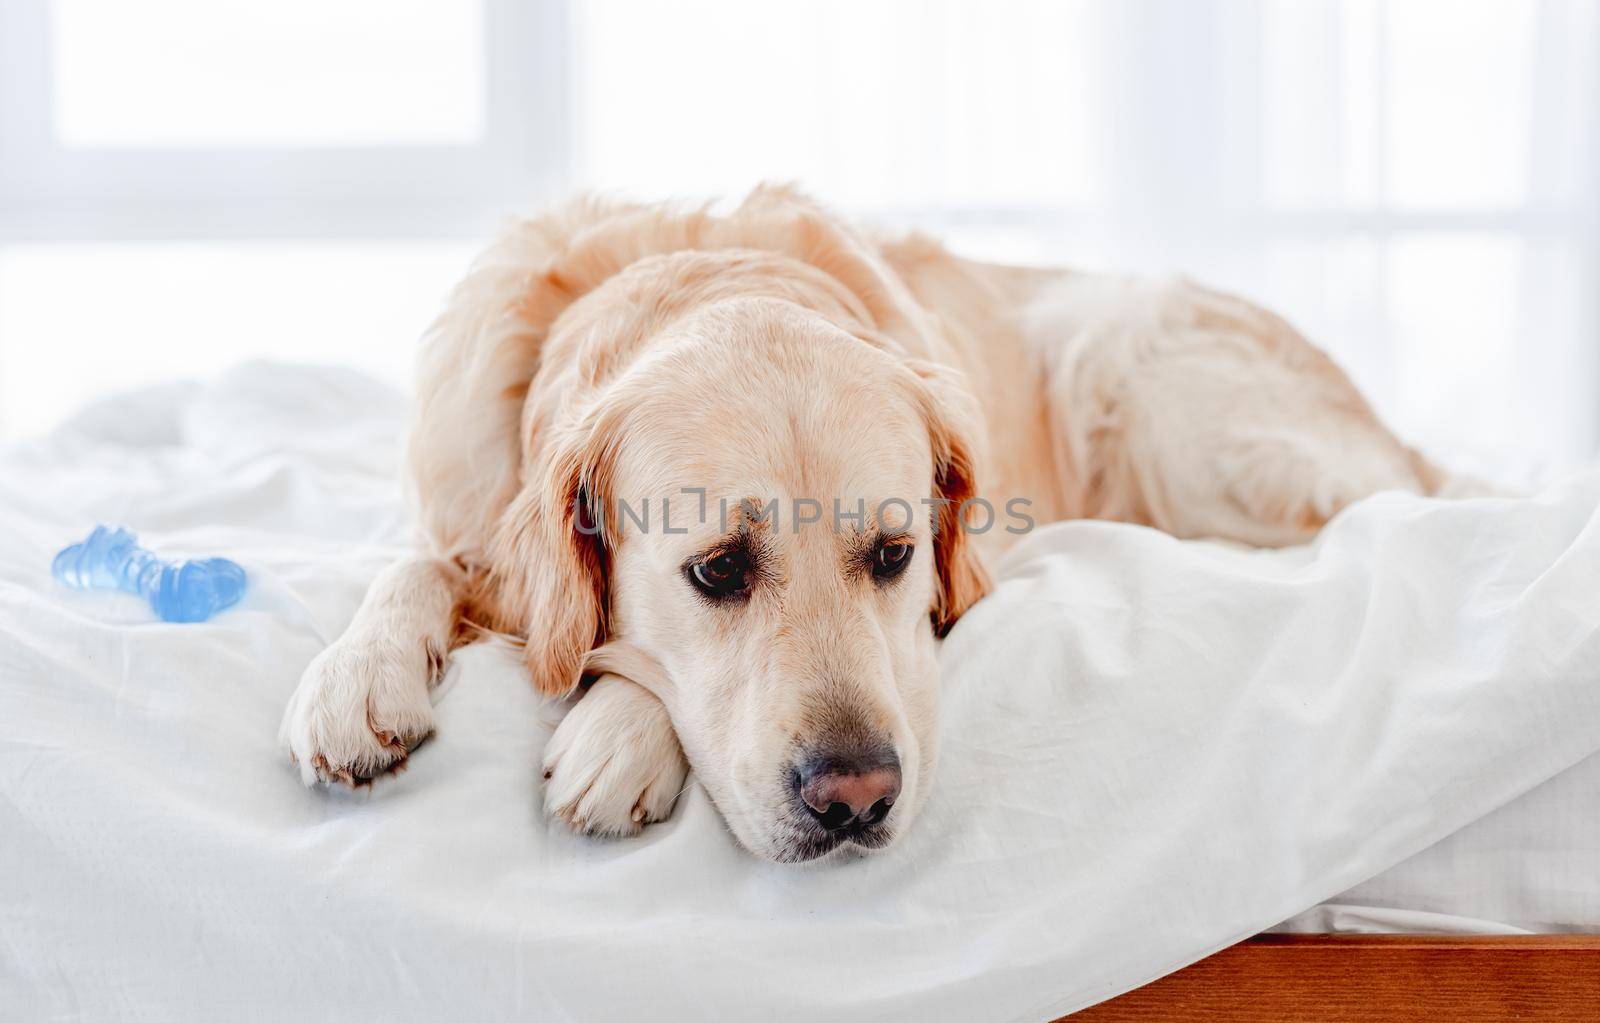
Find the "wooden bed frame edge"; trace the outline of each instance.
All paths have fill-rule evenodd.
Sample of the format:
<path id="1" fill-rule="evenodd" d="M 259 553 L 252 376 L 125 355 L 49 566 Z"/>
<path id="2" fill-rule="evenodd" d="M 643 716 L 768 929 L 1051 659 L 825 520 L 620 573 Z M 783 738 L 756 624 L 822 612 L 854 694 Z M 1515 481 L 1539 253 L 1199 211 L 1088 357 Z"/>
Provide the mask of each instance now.
<path id="1" fill-rule="evenodd" d="M 1600 935 L 1478 936 L 1267 934 L 1251 938 L 1140 988 L 1067 1017 L 1073 1023 L 1236 1021 L 1240 1023 L 1339 1023 L 1343 1021 L 1404 1020 L 1485 1023 L 1515 1020 L 1593 1022 L 1600 1019 Z"/>

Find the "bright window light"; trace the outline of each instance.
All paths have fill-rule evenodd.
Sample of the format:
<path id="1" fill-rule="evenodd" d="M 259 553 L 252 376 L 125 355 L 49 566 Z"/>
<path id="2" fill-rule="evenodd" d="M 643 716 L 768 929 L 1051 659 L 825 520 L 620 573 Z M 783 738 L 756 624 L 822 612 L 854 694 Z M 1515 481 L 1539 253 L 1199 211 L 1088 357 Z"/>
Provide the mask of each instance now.
<path id="1" fill-rule="evenodd" d="M 89 400 L 112 392 L 172 379 L 205 379 L 245 359 L 263 359 L 352 366 L 401 387 L 407 386 L 418 340 L 466 269 L 477 244 L 462 242 L 184 242 L 17 245 L 0 249 L 0 441 L 44 432 Z"/>
<path id="2" fill-rule="evenodd" d="M 598 0 L 574 5 L 578 165 L 586 184 L 647 194 L 740 194 L 759 180 L 793 181 L 848 206 L 961 204 L 1003 206 L 1082 204 L 1096 191 L 1100 93 L 1095 87 L 1099 5 L 1082 0 L 1050 4 L 1012 0 L 974 5 L 901 0 L 869 4 L 832 0 L 804 4 L 706 0 L 666 3 Z"/>
<path id="3" fill-rule="evenodd" d="M 1532 98 L 1535 19 L 1529 15 L 1533 5 L 1478 0 L 1450 4 L 1447 9 L 1408 3 L 1386 3 L 1388 100 L 1386 194 L 1396 209 L 1513 208 L 1526 198 L 1528 177 L 1528 133 Z"/>
<path id="4" fill-rule="evenodd" d="M 267 357 L 349 363 L 403 381 L 412 345 L 495 216 L 529 210 L 576 187 L 658 197 L 738 197 L 760 180 L 792 181 L 843 213 L 883 228 L 917 227 L 976 259 L 1100 270 L 1187 274 L 1279 310 L 1342 363 L 1398 432 L 1442 461 L 1504 479 L 1593 459 L 1600 436 L 1600 220 L 1597 191 L 1600 5 L 1593 0 L 924 0 L 566 0 L 0 0 L 0 132 L 0 269 L 0 437 L 36 432 L 100 391 L 178 375 L 203 377 L 241 359 Z M 460 243 L 379 242 L 452 232 Z"/>
<path id="5" fill-rule="evenodd" d="M 472 0 L 172 0 L 56 0 L 53 4 L 54 124 L 58 143 L 71 148 L 189 148 L 463 144 L 478 140 L 484 129 L 483 6 Z"/>

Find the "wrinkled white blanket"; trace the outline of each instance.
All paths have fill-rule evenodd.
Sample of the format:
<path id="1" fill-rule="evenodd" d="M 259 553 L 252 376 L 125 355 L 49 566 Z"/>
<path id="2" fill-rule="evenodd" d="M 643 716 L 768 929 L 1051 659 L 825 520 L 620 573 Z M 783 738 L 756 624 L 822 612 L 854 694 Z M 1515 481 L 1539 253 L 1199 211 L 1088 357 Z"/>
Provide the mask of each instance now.
<path id="1" fill-rule="evenodd" d="M 631 841 L 574 838 L 540 816 L 536 767 L 548 727 L 511 655 L 483 645 L 459 653 L 439 705 L 439 733 L 402 776 L 361 794 L 303 790 L 274 741 L 280 712 L 304 665 L 350 618 L 369 579 L 405 536 L 394 478 L 401 398 L 362 378 L 336 372 L 253 365 L 210 386 L 174 385 L 92 407 L 53 436 L 0 455 L 0 1017 L 223 1018 L 1045 1019 L 1136 986 L 1305 909 L 1393 865 L 1600 749 L 1600 475 L 1582 476 L 1532 499 L 1447 503 L 1383 494 L 1346 511 L 1311 548 L 1262 553 L 1176 540 L 1143 528 L 1084 522 L 1041 528 L 1008 558 L 999 590 L 965 617 L 945 644 L 944 756 L 926 813 L 903 843 L 880 857 L 801 868 L 761 864 L 737 849 L 699 788 L 688 790 L 672 820 Z M 126 523 L 164 553 L 229 555 L 247 566 L 254 583 L 242 605 L 203 625 L 159 625 L 132 597 L 65 592 L 48 577 L 51 554 L 101 520 Z"/>

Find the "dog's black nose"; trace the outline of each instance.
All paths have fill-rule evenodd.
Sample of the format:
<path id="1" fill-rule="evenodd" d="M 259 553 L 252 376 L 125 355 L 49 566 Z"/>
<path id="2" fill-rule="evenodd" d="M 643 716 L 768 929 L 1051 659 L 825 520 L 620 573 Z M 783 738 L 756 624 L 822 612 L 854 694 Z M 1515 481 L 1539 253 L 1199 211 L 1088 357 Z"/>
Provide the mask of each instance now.
<path id="1" fill-rule="evenodd" d="M 797 771 L 798 793 L 802 804 L 811 816 L 830 832 L 875 826 L 887 817 L 900 791 L 901 775 L 898 757 L 891 754 L 867 758 L 816 758 L 809 761 Z"/>

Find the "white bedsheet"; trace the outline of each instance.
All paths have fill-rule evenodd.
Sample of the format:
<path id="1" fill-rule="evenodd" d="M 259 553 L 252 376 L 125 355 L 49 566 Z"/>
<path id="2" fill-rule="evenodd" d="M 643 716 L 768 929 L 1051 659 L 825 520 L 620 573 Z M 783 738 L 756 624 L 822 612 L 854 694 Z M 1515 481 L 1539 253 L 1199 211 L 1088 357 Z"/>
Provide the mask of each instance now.
<path id="1" fill-rule="evenodd" d="M 1531 500 L 1446 503 L 1383 494 L 1342 514 L 1311 549 L 1246 552 L 1114 524 L 1072 523 L 1039 530 L 1008 558 L 1004 583 L 945 642 L 945 746 L 933 797 L 907 840 L 880 857 L 801 868 L 759 864 L 735 847 L 701 790 L 691 785 L 672 820 L 631 841 L 597 842 L 571 836 L 539 816 L 536 767 L 548 727 L 512 656 L 485 645 L 458 653 L 439 706 L 439 733 L 402 776 L 361 794 L 303 790 L 274 742 L 279 714 L 306 661 L 349 620 L 369 579 L 405 535 L 394 483 L 400 397 L 353 374 L 253 365 L 207 387 L 176 385 L 94 407 L 49 439 L 0 454 L 0 1018 L 257 1018 L 1046 1019 L 1138 985 L 1364 882 L 1600 751 L 1600 473 L 1574 479 Z M 165 552 L 230 555 L 249 569 L 253 586 L 240 606 L 203 625 L 159 625 L 130 597 L 64 592 L 47 576 L 51 554 L 101 520 L 127 523 Z"/>
<path id="2" fill-rule="evenodd" d="M 1570 932 L 1600 933 L 1600 757 L 1595 755 L 1407 860 L 1275 928 L 1286 931 L 1317 932 L 1495 934 Z"/>

